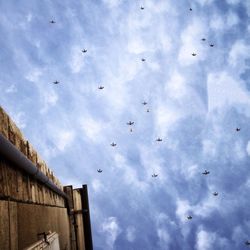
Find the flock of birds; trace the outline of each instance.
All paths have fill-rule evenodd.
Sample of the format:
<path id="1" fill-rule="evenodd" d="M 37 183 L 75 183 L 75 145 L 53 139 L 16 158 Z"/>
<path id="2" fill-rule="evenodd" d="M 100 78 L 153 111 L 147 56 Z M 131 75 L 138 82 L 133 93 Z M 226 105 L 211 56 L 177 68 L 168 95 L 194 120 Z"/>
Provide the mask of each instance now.
<path id="1" fill-rule="evenodd" d="M 206 176 L 210 174 L 210 171 L 206 170 L 205 171 L 201 173 Z M 133 121 L 128 121 L 127 124 L 129 126 L 135 125 Z M 116 148 L 117 144 L 118 143 L 113 142 L 109 145 Z M 156 140 L 156 142 L 162 142 L 163 140 L 162 138 L 158 137 Z M 246 240 L 248 241 L 245 241 L 245 245 L 250 246 L 250 240 Z M 158 177 L 158 174 L 154 173 L 152 174 L 152 178 L 154 178 Z M 218 196 L 220 194 L 216 191 L 212 193 L 214 196 Z M 188 215 L 187 218 L 188 220 L 192 220 L 194 218 L 190 215 Z M 82 49 L 82 51 L 80 51 L 84 54 L 87 53 L 87 49 Z M 97 88 L 100 90 L 103 90 L 104 88 L 105 87 L 101 85 Z M 215 46 L 212 42 L 208 45 L 212 48 Z M 99 168 L 97 171 L 98 173 L 102 173 L 103 171 L 103 170 Z M 148 104 L 145 100 L 144 102 L 143 100 L 142 105 L 144 105 L 144 106 Z M 55 24 L 57 22 L 53 20 L 50 21 L 51 24 Z M 196 55 L 197 57 L 197 53 L 193 52 L 191 55 L 195 57 Z M 52 82 L 55 84 L 59 84 L 60 82 L 56 80 L 56 81 Z M 237 133 L 238 132 L 241 130 L 238 127 L 235 129 Z M 145 58 L 141 58 L 141 61 L 144 62 L 147 60 Z M 202 38 L 201 41 L 204 42 L 206 41 L 206 38 Z M 139 8 L 142 10 L 146 9 L 142 6 Z M 150 110 L 146 108 L 146 112 L 150 112 Z M 191 9 L 190 7 L 189 11 L 193 11 L 192 7 Z M 132 130 L 134 129 L 130 128 L 130 132 L 134 131 Z"/>

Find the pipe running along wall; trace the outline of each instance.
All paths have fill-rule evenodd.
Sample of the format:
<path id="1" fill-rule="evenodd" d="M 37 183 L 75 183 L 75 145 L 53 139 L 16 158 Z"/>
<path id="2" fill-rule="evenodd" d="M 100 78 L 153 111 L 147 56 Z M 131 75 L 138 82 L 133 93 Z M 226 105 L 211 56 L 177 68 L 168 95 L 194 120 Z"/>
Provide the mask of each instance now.
<path id="1" fill-rule="evenodd" d="M 34 178 L 38 181 L 42 183 L 53 191 L 67 200 L 68 200 L 68 196 L 60 189 L 43 173 L 22 153 L 10 142 L 1 134 L 0 135 L 0 154 L 14 164 L 15 164 L 15 166 L 19 168 Z"/>

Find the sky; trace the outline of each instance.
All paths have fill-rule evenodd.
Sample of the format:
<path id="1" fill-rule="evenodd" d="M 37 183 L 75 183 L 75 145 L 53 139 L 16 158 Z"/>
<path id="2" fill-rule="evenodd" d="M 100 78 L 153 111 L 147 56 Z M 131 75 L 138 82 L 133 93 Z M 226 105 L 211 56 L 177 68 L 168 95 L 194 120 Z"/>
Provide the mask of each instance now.
<path id="1" fill-rule="evenodd" d="M 79 187 L 83 184 L 88 184 L 94 250 L 211 250 L 228 249 L 237 250 L 248 249 L 244 242 L 250 239 L 250 125 L 250 1 L 230 0 L 85 0 L 48 0 L 36 1 L 0 0 L 0 104 L 9 114 L 63 184 Z M 210 171 L 208 175 L 201 174 L 206 170 Z M 112 142 L 117 143 L 115 147 L 109 146 Z M 133 120 L 132 126 L 126 124 Z M 101 174 L 96 169 L 103 169 Z"/>

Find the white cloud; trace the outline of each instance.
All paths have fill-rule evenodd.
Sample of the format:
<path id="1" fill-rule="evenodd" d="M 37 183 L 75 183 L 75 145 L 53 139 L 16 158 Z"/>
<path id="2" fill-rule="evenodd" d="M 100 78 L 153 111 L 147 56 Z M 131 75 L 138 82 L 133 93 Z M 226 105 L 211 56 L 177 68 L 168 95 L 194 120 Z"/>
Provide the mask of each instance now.
<path id="1" fill-rule="evenodd" d="M 196 164 L 192 164 L 194 165 L 189 165 L 185 166 L 185 170 L 183 167 L 181 170 L 182 173 L 185 178 L 189 180 L 193 178 L 197 175 L 198 172 L 199 174 L 198 170 L 198 165 Z"/>
<path id="2" fill-rule="evenodd" d="M 211 140 L 207 139 L 204 139 L 202 142 L 202 151 L 205 157 L 214 157 L 216 155 L 217 151 L 217 147 L 216 143 Z"/>
<path id="3" fill-rule="evenodd" d="M 135 227 L 131 226 L 129 226 L 126 230 L 126 237 L 129 242 L 134 242 L 136 238 L 136 231 Z"/>
<path id="4" fill-rule="evenodd" d="M 156 125 L 155 129 L 160 136 L 165 136 L 170 128 L 172 128 L 173 124 L 177 122 L 182 116 L 182 114 L 179 109 L 172 105 L 168 105 L 159 102 L 158 106 L 154 114 L 155 124 Z"/>
<path id="5" fill-rule="evenodd" d="M 245 150 L 243 143 L 243 142 L 238 140 L 238 141 L 235 142 L 234 147 L 234 158 L 238 160 L 243 160 L 246 155 Z"/>
<path id="6" fill-rule="evenodd" d="M 110 8 L 115 8 L 119 6 L 121 4 L 121 0 L 101 0 Z"/>
<path id="7" fill-rule="evenodd" d="M 249 140 L 246 147 L 246 151 L 249 156 L 250 156 L 250 142 Z"/>
<path id="8" fill-rule="evenodd" d="M 192 208 L 187 200 L 183 200 L 179 199 L 176 202 L 177 209 L 176 210 L 176 214 L 179 219 L 182 223 L 186 221 L 187 220 L 187 216 L 190 215 L 191 209 Z"/>
<path id="9" fill-rule="evenodd" d="M 250 46 L 243 40 L 237 40 L 232 46 L 230 51 L 229 53 L 229 57 L 228 61 L 230 66 L 235 67 L 238 72 L 242 72 L 244 69 L 245 64 L 245 60 L 248 56 L 250 53 Z"/>
<path id="10" fill-rule="evenodd" d="M 245 229 L 244 231 L 242 225 L 238 225 L 234 227 L 232 231 L 232 239 L 236 244 L 237 245 L 241 245 L 244 241 L 248 239 L 248 235 L 246 234 Z"/>
<path id="11" fill-rule="evenodd" d="M 220 31 L 227 30 L 233 27 L 233 26 L 238 24 L 240 20 L 236 12 L 230 11 L 227 15 L 221 16 L 217 14 L 214 14 L 213 18 L 211 18 L 210 25 L 211 28 L 217 31 Z"/>
<path id="12" fill-rule="evenodd" d="M 48 91 L 48 90 L 41 89 L 41 92 L 40 92 L 42 100 L 42 107 L 40 111 L 42 114 L 47 112 L 48 109 L 56 105 L 57 101 L 58 101 L 58 97 L 57 93 L 53 90 Z"/>
<path id="13" fill-rule="evenodd" d="M 114 159 L 117 167 L 120 168 L 124 167 L 126 164 L 126 158 L 122 155 L 118 153 L 115 153 L 114 155 Z"/>
<path id="14" fill-rule="evenodd" d="M 241 1 L 239 0 L 226 0 L 228 4 L 230 4 L 234 5 L 239 3 Z"/>
<path id="15" fill-rule="evenodd" d="M 207 33 L 207 29 L 204 23 L 200 20 L 194 19 L 190 25 L 188 25 L 186 29 L 181 33 L 181 37 L 182 45 L 180 48 L 178 57 L 178 61 L 180 65 L 188 66 L 189 65 L 195 64 L 201 60 L 204 60 L 206 56 L 204 46 L 203 47 L 199 39 L 196 38 L 204 37 Z M 195 53 L 198 55 L 194 57 L 190 54 Z"/>
<path id="16" fill-rule="evenodd" d="M 230 105 L 241 104 L 245 104 L 249 105 L 250 103 L 250 99 L 248 94 L 243 90 L 235 79 L 229 74 L 225 71 L 224 72 L 216 73 L 210 73 L 208 76 L 207 86 L 208 98 L 208 103 L 209 111 L 211 111 L 216 108 L 222 108 L 223 106 Z"/>
<path id="17" fill-rule="evenodd" d="M 130 186 L 132 185 L 133 186 L 139 190 L 146 191 L 146 190 L 148 187 L 146 181 L 141 181 L 139 178 L 137 171 L 135 170 L 133 164 L 132 166 L 127 163 L 127 158 L 122 155 L 118 153 L 117 152 L 114 156 L 115 166 L 120 169 L 124 183 Z"/>
<path id="18" fill-rule="evenodd" d="M 244 1 L 243 4 L 244 4 L 247 11 L 248 16 L 250 16 L 250 2 L 248 1 Z"/>
<path id="19" fill-rule="evenodd" d="M 136 35 L 136 36 L 131 37 L 128 42 L 127 49 L 129 53 L 138 54 L 140 54 L 146 51 L 147 49 L 147 47 L 146 47 L 144 42 L 140 36 Z"/>
<path id="20" fill-rule="evenodd" d="M 208 5 L 214 2 L 214 0 L 196 0 L 196 2 L 203 6 L 206 5 Z"/>
<path id="21" fill-rule="evenodd" d="M 23 129 L 25 128 L 27 124 L 26 123 L 26 119 L 27 115 L 23 112 L 17 112 L 19 113 L 14 113 L 12 114 L 11 112 L 11 116 L 14 121 L 18 127 L 18 128 Z"/>
<path id="22" fill-rule="evenodd" d="M 43 75 L 43 71 L 41 69 L 37 68 L 32 68 L 32 70 L 27 74 L 25 78 L 31 82 L 35 82 L 34 83 L 39 81 L 40 77 Z"/>
<path id="23" fill-rule="evenodd" d="M 192 215 L 195 219 L 198 217 L 206 218 L 212 215 L 210 214 L 216 210 L 220 210 L 219 209 L 221 205 L 219 199 L 214 199 L 213 195 L 209 195 L 206 199 L 202 200 L 200 203 L 195 205 L 191 205 L 188 200 L 178 199 L 177 200 L 176 204 L 177 208 L 176 210 L 176 214 L 180 221 L 183 223 L 187 221 L 187 217 L 188 215 Z"/>
<path id="24" fill-rule="evenodd" d="M 210 26 L 211 28 L 217 31 L 219 31 L 225 29 L 225 21 L 221 16 L 215 15 L 212 19 L 211 17 Z"/>
<path id="25" fill-rule="evenodd" d="M 158 228 L 157 230 L 157 234 L 161 242 L 164 243 L 165 248 L 163 249 L 166 249 L 167 245 L 165 244 L 167 244 L 171 241 L 171 237 L 166 230 L 162 228 Z"/>
<path id="26" fill-rule="evenodd" d="M 54 136 L 55 138 L 55 142 L 57 146 L 57 147 L 60 151 L 64 151 L 65 149 L 71 145 L 74 140 L 75 136 L 75 133 L 72 131 L 60 130 L 62 131 L 58 131 Z"/>
<path id="27" fill-rule="evenodd" d="M 103 140 L 103 132 L 107 127 L 107 125 L 104 125 L 104 123 L 105 122 L 96 120 L 89 116 L 90 117 L 86 116 L 83 118 L 82 118 L 80 122 L 82 130 L 83 130 L 85 135 L 94 142 L 96 142 L 101 143 Z"/>
<path id="28" fill-rule="evenodd" d="M 216 235 L 215 233 L 211 233 L 204 231 L 206 230 L 202 230 L 198 232 L 197 236 L 196 245 L 196 249 L 199 250 L 214 250 L 214 249 L 213 245 L 216 240 Z"/>
<path id="29" fill-rule="evenodd" d="M 186 79 L 180 74 L 176 71 L 171 74 L 171 77 L 169 81 L 165 86 L 165 88 L 166 94 L 172 98 L 176 99 L 180 99 L 184 97 L 187 93 L 187 86 Z"/>
<path id="30" fill-rule="evenodd" d="M 71 69 L 72 73 L 79 73 L 83 67 L 85 63 L 86 58 L 88 54 L 84 54 L 80 51 L 85 48 L 82 48 L 78 46 L 73 46 L 71 50 L 71 58 L 69 60 L 69 65 Z"/>
<path id="31" fill-rule="evenodd" d="M 33 15 L 30 13 L 26 16 L 27 22 L 31 22 L 32 21 Z"/>
<path id="32" fill-rule="evenodd" d="M 240 20 L 239 19 L 238 15 L 234 12 L 231 11 L 227 16 L 227 22 L 226 22 L 228 27 L 231 27 L 238 24 Z"/>
<path id="33" fill-rule="evenodd" d="M 104 190 L 104 187 L 100 180 L 96 179 L 93 179 L 91 185 L 92 183 L 92 187 L 95 192 L 99 192 Z"/>
<path id="34" fill-rule="evenodd" d="M 117 218 L 115 217 L 109 217 L 105 219 L 101 226 L 101 230 L 104 234 L 106 238 L 106 242 L 109 247 L 109 249 L 113 249 L 115 241 L 116 241 L 117 237 L 122 231 L 119 226 L 118 223 Z"/>
<path id="35" fill-rule="evenodd" d="M 17 89 L 15 84 L 11 84 L 5 91 L 7 94 L 8 92 L 8 94 L 17 92 Z"/>

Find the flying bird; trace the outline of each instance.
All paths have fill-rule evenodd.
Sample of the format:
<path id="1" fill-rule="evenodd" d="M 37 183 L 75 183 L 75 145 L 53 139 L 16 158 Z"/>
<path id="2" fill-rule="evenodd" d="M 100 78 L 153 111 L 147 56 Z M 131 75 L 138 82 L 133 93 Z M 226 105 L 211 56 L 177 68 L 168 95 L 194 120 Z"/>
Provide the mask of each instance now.
<path id="1" fill-rule="evenodd" d="M 208 175 L 210 172 L 206 170 L 202 173 L 204 175 Z"/>
<path id="2" fill-rule="evenodd" d="M 214 47 L 214 44 L 210 44 L 210 47 Z"/>
<path id="3" fill-rule="evenodd" d="M 187 216 L 187 219 L 190 220 L 192 219 L 192 216 L 188 215 L 190 216 Z"/>
<path id="4" fill-rule="evenodd" d="M 214 192 L 213 194 L 214 196 L 218 196 L 218 192 Z"/>
<path id="5" fill-rule="evenodd" d="M 104 86 L 99 86 L 98 89 L 102 90 L 103 88 L 104 90 Z"/>
<path id="6" fill-rule="evenodd" d="M 157 138 L 156 140 L 157 142 L 161 142 L 163 140 L 161 138 Z"/>
<path id="7" fill-rule="evenodd" d="M 200 39 L 203 41 L 206 41 L 206 39 L 204 38 Z"/>
<path id="8" fill-rule="evenodd" d="M 155 178 L 159 175 L 154 173 L 152 176 L 154 178 Z"/>
<path id="9" fill-rule="evenodd" d="M 110 144 L 112 147 L 115 147 L 117 144 L 113 142 Z"/>
<path id="10" fill-rule="evenodd" d="M 144 101 L 142 104 L 145 105 L 147 105 L 147 102 Z"/>
<path id="11" fill-rule="evenodd" d="M 83 49 L 82 52 L 82 53 L 86 53 L 87 51 L 87 49 Z"/>
<path id="12" fill-rule="evenodd" d="M 191 11 L 194 9 L 190 8 L 188 9 Z"/>
<path id="13" fill-rule="evenodd" d="M 240 130 L 240 128 L 236 128 L 236 131 L 239 132 Z"/>
<path id="14" fill-rule="evenodd" d="M 150 112 L 149 108 L 148 110 L 147 108 L 147 112 Z"/>
<path id="15" fill-rule="evenodd" d="M 104 171 L 100 169 L 97 169 L 98 174 L 99 173 L 102 173 Z"/>
<path id="16" fill-rule="evenodd" d="M 144 10 L 144 7 L 142 5 L 140 9 L 143 10 Z"/>
<path id="17" fill-rule="evenodd" d="M 196 56 L 197 54 L 196 53 L 192 53 L 192 56 Z"/>
<path id="18" fill-rule="evenodd" d="M 245 243 L 245 245 L 249 246 L 250 245 L 250 241 L 248 239 Z"/>
<path id="19" fill-rule="evenodd" d="M 141 61 L 144 62 L 147 60 L 144 58 L 142 58 Z"/>
<path id="20" fill-rule="evenodd" d="M 130 121 L 126 123 L 128 124 L 126 125 L 133 125 L 135 123 L 131 121 Z"/>
<path id="21" fill-rule="evenodd" d="M 59 84 L 59 81 L 55 80 L 57 81 L 52 82 L 55 84 Z"/>
<path id="22" fill-rule="evenodd" d="M 56 22 L 53 20 L 50 21 L 51 24 L 55 24 Z"/>

